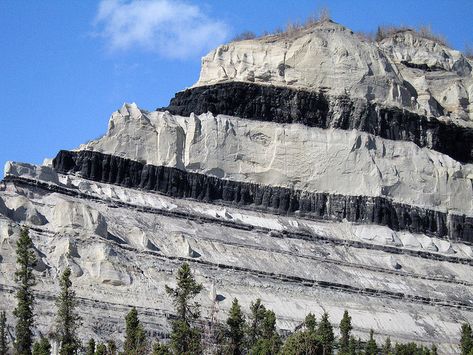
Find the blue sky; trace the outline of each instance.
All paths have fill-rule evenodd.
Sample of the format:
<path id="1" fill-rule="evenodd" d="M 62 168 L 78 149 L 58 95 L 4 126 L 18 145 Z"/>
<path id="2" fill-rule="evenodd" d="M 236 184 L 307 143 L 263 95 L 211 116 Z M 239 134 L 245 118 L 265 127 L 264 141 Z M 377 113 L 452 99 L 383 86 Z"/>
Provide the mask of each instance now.
<path id="1" fill-rule="evenodd" d="M 462 50 L 467 43 L 473 46 L 473 0 L 403 0 L 391 1 L 369 0 L 294 1 L 284 0 L 244 0 L 192 1 L 150 0 L 135 2 L 114 0 L 96 1 L 52 1 L 0 0 L 0 108 L 0 167 L 8 160 L 38 163 L 45 157 L 53 157 L 59 149 L 70 149 L 105 132 L 110 114 L 125 102 L 136 102 L 140 107 L 150 110 L 166 105 L 174 93 L 193 84 L 198 78 L 201 57 L 213 47 L 246 30 L 260 33 L 284 27 L 290 21 L 300 21 L 323 7 L 328 7 L 334 20 L 356 31 L 374 31 L 379 24 L 391 24 L 413 26 L 430 24 L 434 32 L 443 34 L 454 48 Z"/>

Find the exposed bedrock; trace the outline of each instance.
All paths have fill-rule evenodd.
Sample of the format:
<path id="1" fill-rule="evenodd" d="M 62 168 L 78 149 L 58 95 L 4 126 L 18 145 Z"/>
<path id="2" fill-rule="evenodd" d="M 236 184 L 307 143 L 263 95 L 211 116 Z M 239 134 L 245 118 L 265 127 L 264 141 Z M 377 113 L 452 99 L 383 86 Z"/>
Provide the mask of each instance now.
<path id="1" fill-rule="evenodd" d="M 351 99 L 347 97 L 333 97 L 320 92 L 307 91 L 275 86 L 238 82 L 232 82 L 191 88 L 176 94 L 169 106 L 157 110 L 166 110 L 176 115 L 189 116 L 192 112 L 196 114 L 211 112 L 215 115 L 222 114 L 257 120 L 281 123 L 301 123 L 312 127 L 327 128 L 337 128 L 347 130 L 355 129 L 373 134 L 387 139 L 411 141 L 421 147 L 427 147 L 448 155 L 461 162 L 473 162 L 473 129 L 427 117 L 394 107 L 386 108 L 358 99 Z"/>
<path id="2" fill-rule="evenodd" d="M 169 167 L 148 165 L 127 159 L 91 151 L 60 151 L 53 161 L 54 170 L 64 174 L 78 174 L 84 178 L 99 182 L 155 191 L 177 198 L 190 198 L 206 202 L 222 202 L 280 214 L 291 214 L 295 213 L 308 218 L 338 220 L 344 219 L 353 222 L 384 225 L 396 230 L 403 230 L 469 242 L 473 241 L 473 218 L 462 215 L 450 214 L 394 202 L 389 199 L 381 197 L 351 196 L 318 192 L 313 193 L 293 189 L 220 179 L 212 176 L 188 172 Z"/>

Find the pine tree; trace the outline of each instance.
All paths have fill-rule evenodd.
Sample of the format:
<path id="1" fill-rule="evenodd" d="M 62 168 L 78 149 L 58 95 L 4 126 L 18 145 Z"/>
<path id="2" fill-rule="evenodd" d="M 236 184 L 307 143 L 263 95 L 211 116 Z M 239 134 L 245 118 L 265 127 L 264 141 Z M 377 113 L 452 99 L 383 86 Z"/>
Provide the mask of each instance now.
<path id="1" fill-rule="evenodd" d="M 254 303 L 252 302 L 250 306 L 251 316 L 251 321 L 250 325 L 248 329 L 248 348 L 252 348 L 261 337 L 262 329 L 262 324 L 264 320 L 266 313 L 266 309 L 262 303 L 261 299 L 257 299 Z"/>
<path id="2" fill-rule="evenodd" d="M 95 341 L 92 337 L 88 342 L 87 344 L 86 351 L 86 355 L 93 355 L 95 354 L 95 350 L 96 346 Z"/>
<path id="3" fill-rule="evenodd" d="M 350 333 L 352 329 L 351 321 L 351 317 L 349 315 L 348 311 L 345 310 L 342 319 L 340 323 L 340 335 L 341 333 L 340 342 L 340 349 L 339 353 L 342 354 L 347 354 L 349 351 L 349 347 Z"/>
<path id="4" fill-rule="evenodd" d="M 31 355 L 31 351 L 33 343 L 33 336 L 32 331 L 34 320 L 34 315 L 33 311 L 34 303 L 34 297 L 32 288 L 35 284 L 35 278 L 33 272 L 33 268 L 36 262 L 36 258 L 33 249 L 34 245 L 31 239 L 27 228 L 23 228 L 20 233 L 16 251 L 18 268 L 15 274 L 18 290 L 16 294 L 17 305 L 13 313 L 17 320 L 15 329 L 16 337 L 15 347 L 17 355 Z"/>
<path id="5" fill-rule="evenodd" d="M 233 301 L 226 323 L 228 327 L 228 345 L 227 354 L 238 355 L 242 354 L 244 350 L 244 333 L 246 322 L 240 306 L 236 297 Z"/>
<path id="6" fill-rule="evenodd" d="M 461 343 L 460 341 L 461 353 L 463 355 L 468 355 L 473 346 L 472 335 L 472 329 L 470 325 L 471 324 L 465 323 L 461 326 Z"/>
<path id="7" fill-rule="evenodd" d="M 374 332 L 371 328 L 370 333 L 370 338 L 366 344 L 365 353 L 367 355 L 377 355 L 378 353 L 378 349 L 376 341 L 374 339 Z"/>
<path id="8" fill-rule="evenodd" d="M 129 312 L 126 317 L 126 330 L 124 348 L 124 355 L 136 355 L 141 354 L 146 351 L 146 336 L 143 327 L 138 318 L 138 312 L 134 306 Z"/>
<path id="9" fill-rule="evenodd" d="M 327 312 L 323 314 L 317 330 L 317 335 L 321 343 L 323 348 L 322 353 L 325 355 L 332 354 L 334 337 L 333 328 L 329 320 L 329 316 Z"/>
<path id="10" fill-rule="evenodd" d="M 201 329 L 193 325 L 200 316 L 200 305 L 193 300 L 202 291 L 202 285 L 196 282 L 188 263 L 184 263 L 178 271 L 177 280 L 177 285 L 175 289 L 166 286 L 166 292 L 171 296 L 176 311 L 177 319 L 172 322 L 171 341 L 171 346 L 175 352 L 183 355 L 188 354 L 201 353 Z"/>
<path id="11" fill-rule="evenodd" d="M 382 354 L 385 355 L 390 355 L 392 350 L 391 347 L 392 347 L 390 337 L 387 337 L 384 345 L 382 349 Z"/>
<path id="12" fill-rule="evenodd" d="M 431 348 L 430 354 L 433 355 L 438 355 L 438 350 L 436 345 L 434 343 Z"/>
<path id="13" fill-rule="evenodd" d="M 101 343 L 99 343 L 96 348 L 96 350 L 95 355 L 107 355 L 107 349 L 105 344 Z"/>
<path id="14" fill-rule="evenodd" d="M 51 349 L 51 345 L 47 338 L 43 337 L 42 336 L 39 342 L 35 342 L 33 348 L 32 355 L 50 355 Z"/>
<path id="15" fill-rule="evenodd" d="M 80 342 L 77 336 L 77 331 L 80 325 L 81 319 L 76 311 L 77 305 L 77 301 L 75 293 L 72 289 L 72 283 L 70 279 L 71 275 L 71 268 L 66 268 L 61 276 L 60 283 L 60 293 L 56 300 L 57 311 L 56 322 L 56 331 L 60 346 L 59 355 L 69 355 L 76 354 L 80 347 Z"/>
<path id="16" fill-rule="evenodd" d="M 3 310 L 0 314 L 0 355 L 7 355 L 8 349 L 7 327 L 7 325 L 6 312 L 4 311 Z"/>

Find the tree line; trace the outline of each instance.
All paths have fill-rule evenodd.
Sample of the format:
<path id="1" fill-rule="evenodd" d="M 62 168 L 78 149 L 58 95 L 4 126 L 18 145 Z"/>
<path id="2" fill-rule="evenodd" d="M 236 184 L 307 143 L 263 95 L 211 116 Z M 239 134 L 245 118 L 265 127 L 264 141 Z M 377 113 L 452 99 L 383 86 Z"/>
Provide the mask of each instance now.
<path id="1" fill-rule="evenodd" d="M 175 289 L 166 285 L 166 292 L 172 300 L 175 316 L 171 321 L 170 337 L 164 342 L 150 339 L 140 321 L 137 309 L 133 307 L 125 317 L 125 336 L 122 349 L 118 349 L 115 341 L 111 340 L 106 343 L 98 343 L 92 338 L 83 346 L 78 336 L 81 320 L 77 307 L 77 301 L 71 280 L 71 270 L 67 267 L 60 276 L 60 291 L 56 299 L 56 311 L 55 332 L 52 337 L 59 346 L 59 355 L 85 354 L 90 355 L 184 355 L 207 354 L 238 355 L 250 354 L 255 355 L 329 355 L 334 353 L 344 355 L 433 355 L 438 353 L 435 344 L 430 348 L 412 343 L 392 344 L 389 336 L 382 345 L 377 343 L 371 329 L 369 340 L 364 342 L 352 335 L 352 318 L 346 310 L 339 324 L 340 335 L 336 338 L 328 313 L 324 312 L 319 321 L 312 312 L 306 316 L 304 321 L 298 329 L 288 336 L 284 337 L 276 330 L 276 314 L 271 310 L 266 308 L 259 298 L 250 304 L 250 315 L 246 317 L 236 297 L 224 322 L 203 321 L 200 316 L 200 306 L 195 297 L 202 291 L 203 286 L 196 281 L 187 262 L 178 269 Z M 33 270 L 36 260 L 33 250 L 33 244 L 27 229 L 23 227 L 17 245 L 17 270 L 14 276 L 18 285 L 16 295 L 17 305 L 13 312 L 15 320 L 15 339 L 11 345 L 8 341 L 6 312 L 0 312 L 0 355 L 10 354 L 12 349 L 15 355 L 50 355 L 52 346 L 49 339 L 44 337 L 34 340 L 34 299 L 33 288 L 35 281 Z M 462 355 L 473 355 L 473 338 L 471 325 L 464 323 L 461 328 L 460 350 Z"/>

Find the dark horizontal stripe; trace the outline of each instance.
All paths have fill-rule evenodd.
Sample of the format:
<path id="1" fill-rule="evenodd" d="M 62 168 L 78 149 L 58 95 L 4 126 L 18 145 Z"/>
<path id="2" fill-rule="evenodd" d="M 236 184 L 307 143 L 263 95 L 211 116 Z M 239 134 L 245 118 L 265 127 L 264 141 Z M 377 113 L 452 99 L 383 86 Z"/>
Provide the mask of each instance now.
<path id="1" fill-rule="evenodd" d="M 345 97 L 331 97 L 321 92 L 313 92 L 274 86 L 260 85 L 249 83 L 234 82 L 196 87 L 177 93 L 168 106 L 157 110 L 167 110 L 173 114 L 188 116 L 192 113 L 199 114 L 210 112 L 214 114 L 222 114 L 250 119 L 280 123 L 298 123 L 313 127 L 350 130 L 355 129 L 388 139 L 414 142 L 420 147 L 426 147 L 448 155 L 461 162 L 473 162 L 473 129 L 443 122 L 433 117 L 429 118 L 402 109 L 382 107 L 359 99 L 355 100 Z"/>
<path id="2" fill-rule="evenodd" d="M 467 265 L 473 266 L 473 260 L 466 258 L 453 255 L 448 255 L 422 250 L 416 250 L 390 245 L 373 244 L 356 240 L 345 240 L 305 231 L 281 231 L 259 226 L 257 226 L 239 221 L 229 220 L 176 210 L 170 210 L 133 204 L 114 199 L 114 200 L 105 199 L 92 194 L 86 193 L 74 188 L 66 188 L 61 186 L 27 178 L 10 175 L 7 175 L 2 182 L 8 183 L 12 183 L 18 186 L 26 186 L 31 189 L 31 187 L 40 189 L 44 191 L 66 195 L 81 199 L 91 200 L 106 204 L 113 208 L 121 208 L 132 209 L 140 212 L 161 215 L 174 218 L 196 221 L 201 224 L 203 223 L 216 224 L 229 228 L 248 231 L 253 230 L 279 239 L 284 238 L 295 239 L 324 244 L 330 244 L 336 246 L 342 246 L 352 248 L 374 250 L 397 255 L 406 255 L 431 260 Z M 450 279 L 446 280 L 441 276 L 436 276 L 435 281 L 453 282 L 467 285 L 467 282 Z M 49 232 L 41 227 L 30 225 L 29 229 L 44 233 Z M 245 206 L 238 206 L 243 209 L 250 209 Z M 406 271 L 402 271 L 402 275 L 406 275 Z"/>
<path id="3" fill-rule="evenodd" d="M 79 173 L 83 178 L 99 182 L 159 192 L 177 198 L 189 198 L 206 202 L 223 202 L 227 204 L 247 207 L 262 211 L 281 214 L 294 214 L 313 219 L 342 220 L 367 224 L 385 225 L 395 230 L 406 230 L 416 233 L 424 233 L 432 236 L 443 237 L 447 236 L 451 239 L 469 242 L 473 241 L 473 218 L 462 215 L 447 214 L 442 212 L 399 203 L 383 197 L 350 196 L 320 192 L 310 192 L 281 187 L 276 187 L 222 179 L 201 174 L 183 171 L 175 168 L 161 166 L 145 165 L 139 162 L 93 151 L 60 151 L 53 161 L 53 166 L 58 173 L 69 174 Z"/>

